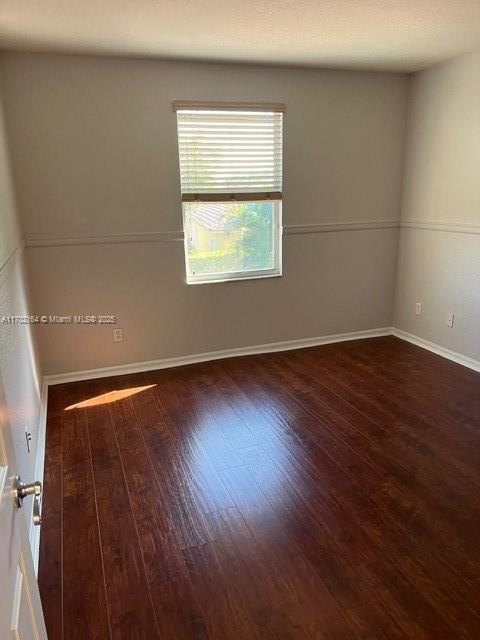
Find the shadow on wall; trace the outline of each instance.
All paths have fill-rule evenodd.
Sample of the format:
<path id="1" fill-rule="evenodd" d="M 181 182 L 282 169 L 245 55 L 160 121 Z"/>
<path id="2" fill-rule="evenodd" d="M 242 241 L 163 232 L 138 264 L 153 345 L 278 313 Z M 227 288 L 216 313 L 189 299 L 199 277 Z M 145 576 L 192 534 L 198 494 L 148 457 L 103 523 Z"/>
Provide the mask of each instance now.
<path id="1" fill-rule="evenodd" d="M 0 375 L 5 405 L 0 409 L 8 416 L 20 475 L 26 478 L 33 478 L 35 467 L 35 456 L 37 448 L 41 389 L 41 373 L 32 336 L 31 324 L 15 321 L 15 317 L 29 317 L 28 292 L 26 285 L 24 261 L 21 248 L 19 248 L 0 272 Z M 25 431 L 31 433 L 30 453 L 27 451 Z M 14 320 L 9 320 L 10 315 Z"/>

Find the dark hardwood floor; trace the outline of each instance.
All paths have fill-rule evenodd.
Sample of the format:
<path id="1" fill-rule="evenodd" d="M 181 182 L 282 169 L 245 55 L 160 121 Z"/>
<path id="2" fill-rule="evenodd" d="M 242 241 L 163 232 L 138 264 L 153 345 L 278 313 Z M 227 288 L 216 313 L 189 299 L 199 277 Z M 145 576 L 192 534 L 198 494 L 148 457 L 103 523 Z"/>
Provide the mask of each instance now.
<path id="1" fill-rule="evenodd" d="M 386 337 L 295 351 L 247 357 L 53 387 L 49 391 L 46 462 L 39 581 L 50 640 L 121 640 L 421 639 L 480 639 L 480 375 L 396 338 Z"/>

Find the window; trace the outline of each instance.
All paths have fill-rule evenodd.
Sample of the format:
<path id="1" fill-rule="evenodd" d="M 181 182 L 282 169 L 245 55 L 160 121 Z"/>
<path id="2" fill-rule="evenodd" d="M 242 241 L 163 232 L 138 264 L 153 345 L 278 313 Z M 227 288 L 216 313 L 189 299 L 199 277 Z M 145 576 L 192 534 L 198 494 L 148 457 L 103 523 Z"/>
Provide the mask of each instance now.
<path id="1" fill-rule="evenodd" d="M 281 275 L 281 230 L 283 106 L 277 105 L 229 105 L 189 103 L 174 103 L 177 119 L 187 282 L 196 283 L 276 276 Z"/>

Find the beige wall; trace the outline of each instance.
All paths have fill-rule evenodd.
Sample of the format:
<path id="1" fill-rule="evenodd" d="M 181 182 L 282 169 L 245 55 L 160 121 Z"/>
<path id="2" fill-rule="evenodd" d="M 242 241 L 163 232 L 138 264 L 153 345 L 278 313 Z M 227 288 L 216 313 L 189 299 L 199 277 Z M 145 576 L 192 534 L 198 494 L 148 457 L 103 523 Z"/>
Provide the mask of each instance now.
<path id="1" fill-rule="evenodd" d="M 14 190 L 10 166 L 7 140 L 3 117 L 2 98 L 0 93 L 0 410 L 1 416 L 0 427 L 9 432 L 4 434 L 5 439 L 12 437 L 18 470 L 26 482 L 34 480 L 40 404 L 40 373 L 36 364 L 37 359 L 29 325 L 14 325 L 4 322 L 4 316 L 28 314 L 28 298 L 25 280 L 25 270 L 20 228 L 17 219 Z M 32 433 L 31 452 L 27 452 L 25 433 L 27 429 Z M 24 511 L 28 520 L 28 510 Z"/>
<path id="2" fill-rule="evenodd" d="M 394 325 L 403 330 L 480 361 L 480 74 L 480 53 L 460 58 L 415 75 L 410 88 L 402 219 L 409 226 L 401 231 Z M 447 312 L 455 313 L 454 329 L 446 327 Z M 416 301 L 423 302 L 422 316 L 415 316 Z"/>
<path id="3" fill-rule="evenodd" d="M 49 374 L 278 341 L 388 326 L 392 321 L 398 231 L 393 224 L 399 219 L 407 88 L 406 75 L 359 72 L 301 70 L 14 53 L 4 55 L 3 66 L 6 111 L 22 220 L 30 247 L 27 252 L 35 312 L 50 314 L 116 314 L 127 340 L 113 344 L 111 327 L 45 326 L 38 331 L 42 360 Z M 162 241 L 162 233 L 182 231 L 175 117 L 170 103 L 175 99 L 286 102 L 287 108 L 285 127 L 285 181 L 284 224 L 306 226 L 305 233 L 284 236 L 284 277 L 275 279 L 194 286 L 185 285 L 183 243 Z M 310 233 L 327 223 L 372 222 L 379 228 Z M 144 234 L 145 242 L 131 242 L 130 234 Z M 103 244 L 85 244 L 85 236 L 96 242 L 102 236 Z"/>

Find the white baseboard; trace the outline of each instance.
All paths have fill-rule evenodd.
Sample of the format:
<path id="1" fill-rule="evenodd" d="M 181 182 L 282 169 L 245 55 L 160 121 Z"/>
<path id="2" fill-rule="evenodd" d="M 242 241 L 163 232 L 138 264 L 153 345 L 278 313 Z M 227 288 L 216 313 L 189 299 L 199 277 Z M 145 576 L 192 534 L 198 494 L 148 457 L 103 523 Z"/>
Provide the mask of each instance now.
<path id="1" fill-rule="evenodd" d="M 35 471 L 34 478 L 42 483 L 43 488 L 46 436 L 47 401 L 48 399 L 48 383 L 44 377 L 40 399 L 39 418 L 37 441 L 37 446 L 35 464 Z M 35 526 L 31 521 L 29 535 L 35 574 L 38 575 L 38 568 L 40 544 L 40 534 L 41 526 Z"/>
<path id="2" fill-rule="evenodd" d="M 392 335 L 409 342 L 476 371 L 480 371 L 480 362 L 462 354 L 450 350 L 439 345 L 394 327 L 384 327 L 374 329 L 293 340 L 255 345 L 162 359 L 118 365 L 107 367 L 45 376 L 42 394 L 42 406 L 46 412 L 46 387 L 58 384 L 129 374 L 173 367 L 234 357 L 291 350 L 323 345 L 331 343 Z M 41 427 L 44 431 L 46 414 L 41 415 Z M 43 465 L 39 468 L 36 477 L 43 476 Z M 41 433 L 39 431 L 39 446 Z M 43 434 L 43 448 L 44 446 L 44 433 Z"/>
<path id="3" fill-rule="evenodd" d="M 221 350 L 196 354 L 114 366 L 96 369 L 46 376 L 45 381 L 48 386 L 64 383 L 121 375 L 167 368 L 233 357 L 292 350 L 338 342 L 391 335 L 392 327 L 385 327 L 376 329 L 328 335 L 320 337 L 308 338 Z"/>
<path id="4" fill-rule="evenodd" d="M 394 336 L 407 341 L 417 346 L 421 347 L 441 356 L 478 372 L 480 372 L 480 361 L 474 359 L 454 351 L 448 349 L 412 334 L 396 328 L 392 328 L 392 333 Z"/>

